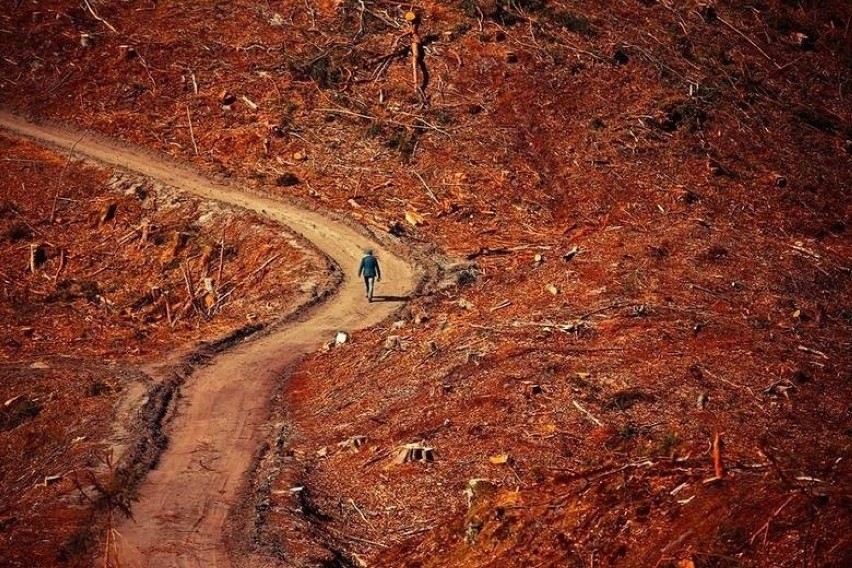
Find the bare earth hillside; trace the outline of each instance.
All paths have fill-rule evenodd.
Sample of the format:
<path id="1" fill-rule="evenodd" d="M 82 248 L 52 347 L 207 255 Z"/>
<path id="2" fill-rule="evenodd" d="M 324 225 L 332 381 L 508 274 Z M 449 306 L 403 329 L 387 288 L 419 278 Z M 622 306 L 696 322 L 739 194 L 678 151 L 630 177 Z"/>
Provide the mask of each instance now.
<path id="1" fill-rule="evenodd" d="M 0 554 L 4 565 L 23 566 L 87 563 L 87 550 L 100 539 L 101 514 L 112 507 L 119 513 L 138 479 L 165 444 L 161 433 L 151 428 L 159 422 L 181 376 L 151 371 L 149 364 L 197 350 L 193 345 L 215 346 L 254 331 L 297 309 L 329 285 L 323 258 L 301 240 L 256 215 L 196 199 L 143 178 L 110 172 L 2 135 L 0 218 L 0 415 L 0 504 Z"/>
<path id="2" fill-rule="evenodd" d="M 453 277 L 434 279 L 392 319 L 302 362 L 274 400 L 276 428 L 253 473 L 253 488 L 227 537 L 237 566 L 252 552 L 293 566 L 494 566 L 841 567 L 852 563 L 850 504 L 850 401 L 852 113 L 849 105 L 852 9 L 845 0 L 756 2 L 492 0 L 403 3 L 382 0 L 283 2 L 216 1 L 144 2 L 21 0 L 0 7 L 0 91 L 5 106 L 140 145 L 267 192 L 344 215 L 412 254 L 440 263 Z M 36 324 L 6 324 L 4 353 L 91 355 L 83 343 L 35 343 Z M 115 315 L 115 339 L 158 331 Z M 71 316 L 82 320 L 96 308 L 81 299 Z M 30 251 L 19 246 L 11 255 L 20 273 Z M 89 230 L 100 243 L 108 226 L 92 219 Z M 0 538 L 17 529 L 2 520 L 14 512 L 0 512 Z M 19 184 L 4 184 L 1 198 L 13 198 Z M 184 340 L 195 336 L 179 322 L 173 332 Z M 52 276 L 59 264 L 51 251 L 45 271 Z M 39 304 L 38 321 L 46 321 L 52 307 Z M 416 13 L 415 30 L 404 19 L 408 9 Z M 266 278 L 288 276 L 273 264 Z M 423 57 L 412 62 L 412 37 Z M 112 174 L 91 172 L 103 185 Z M 137 203 L 126 191 L 114 199 Z M 215 248 L 221 224 L 209 236 Z"/>

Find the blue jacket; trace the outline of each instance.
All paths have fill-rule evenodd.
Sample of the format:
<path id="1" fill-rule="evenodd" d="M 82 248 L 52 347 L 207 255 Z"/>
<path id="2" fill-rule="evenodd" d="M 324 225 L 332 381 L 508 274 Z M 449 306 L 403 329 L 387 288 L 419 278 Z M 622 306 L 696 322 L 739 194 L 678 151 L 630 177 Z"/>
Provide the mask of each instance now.
<path id="1" fill-rule="evenodd" d="M 362 259 L 360 263 L 358 275 L 370 278 L 378 277 L 381 278 L 381 272 L 378 261 L 373 255 L 365 255 Z"/>

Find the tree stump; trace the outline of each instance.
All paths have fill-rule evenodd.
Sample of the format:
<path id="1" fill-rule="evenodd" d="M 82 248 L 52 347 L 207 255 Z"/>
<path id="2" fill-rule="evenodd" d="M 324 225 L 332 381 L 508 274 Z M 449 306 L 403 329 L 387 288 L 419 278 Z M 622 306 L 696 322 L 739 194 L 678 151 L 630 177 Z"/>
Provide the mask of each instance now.
<path id="1" fill-rule="evenodd" d="M 103 225 L 109 222 L 114 218 L 117 208 L 117 203 L 113 202 L 109 202 L 102 210 L 99 219 L 99 225 Z"/>
<path id="2" fill-rule="evenodd" d="M 411 443 L 401 447 L 394 461 L 398 465 L 411 462 L 430 462 L 434 461 L 434 449 L 417 443 Z"/>
<path id="3" fill-rule="evenodd" d="M 41 244 L 34 243 L 30 245 L 29 268 L 31 273 L 35 274 L 38 268 L 42 266 L 47 260 L 47 255 L 43 245 Z"/>

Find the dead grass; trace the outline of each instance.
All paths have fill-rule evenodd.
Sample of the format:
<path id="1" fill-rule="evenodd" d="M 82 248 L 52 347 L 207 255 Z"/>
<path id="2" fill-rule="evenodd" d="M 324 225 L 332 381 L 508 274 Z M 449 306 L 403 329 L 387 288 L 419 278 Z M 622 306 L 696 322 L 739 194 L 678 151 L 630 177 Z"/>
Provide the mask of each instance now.
<path id="1" fill-rule="evenodd" d="M 324 263 L 318 254 L 291 235 L 254 216 L 208 204 L 131 177 L 110 177 L 106 172 L 79 162 L 64 163 L 66 158 L 26 142 L 0 137 L 5 197 L 0 212 L 0 427 L 0 554 L 5 566 L 91 566 L 92 546 L 101 544 L 106 516 L 126 512 L 133 489 L 163 446 L 161 441 L 147 452 L 127 452 L 134 463 L 117 465 L 105 459 L 114 444 L 130 446 L 153 435 L 143 420 L 134 431 L 131 417 L 119 412 L 121 401 L 155 395 L 156 388 L 132 364 L 163 355 L 199 339 L 216 340 L 236 330 L 256 331 L 309 299 L 313 291 L 304 285 L 312 282 L 316 294 L 327 281 Z M 196 312 L 184 304 L 187 293 L 183 270 L 189 270 L 203 291 L 205 272 L 215 280 L 214 291 L 221 300 L 214 310 L 199 297 Z M 43 254 L 32 273 L 29 266 L 30 244 L 36 242 Z M 272 255 L 280 255 L 281 266 L 259 270 Z M 57 189 L 60 197 L 53 223 L 49 219 Z M 142 218 L 149 222 L 148 239 L 142 240 Z M 121 429 L 126 432 L 120 441 L 114 438 Z M 61 170 L 64 183 L 56 183 Z"/>
<path id="2" fill-rule="evenodd" d="M 286 172 L 302 182 L 273 188 L 400 234 L 412 246 L 429 245 L 478 262 L 477 281 L 415 300 L 401 316 L 400 328 L 377 328 L 306 362 L 278 404 L 292 429 L 271 454 L 267 508 L 256 535 L 276 553 L 346 565 L 363 556 L 371 565 L 446 566 L 560 565 L 672 566 L 689 559 L 697 566 L 839 566 L 848 563 L 847 466 L 837 458 L 848 452 L 849 258 L 848 41 L 849 9 L 841 2 L 764 2 L 754 5 L 636 2 L 473 2 L 418 4 L 428 42 L 428 107 L 413 93 L 406 44 L 398 27 L 405 7 L 379 2 L 277 6 L 274 10 L 250 2 L 161 4 L 146 13 L 112 4 L 101 13 L 126 35 L 99 34 L 92 49 L 67 39 L 68 19 L 13 13 L 9 22 L 32 32 L 0 66 L 0 77 L 21 77 L 3 84 L 11 99 L 33 111 L 103 131 L 269 187 Z M 435 448 L 435 463 L 389 465 L 397 446 L 422 439 Z M 714 471 L 707 444 L 722 431 L 729 474 L 722 483 L 702 483 Z M 469 508 L 464 492 L 471 477 L 491 479 L 498 489 Z M 310 488 L 310 508 L 331 520 L 290 513 L 302 506 L 287 490 L 297 484 Z M 223 88 L 257 102 L 257 112 L 238 102 L 226 111 L 217 100 Z M 132 38 L 147 63 L 117 58 L 117 45 Z M 101 28 L 59 0 L 44 5 L 70 13 L 78 27 Z M 359 452 L 337 450 L 337 444 L 357 434 L 369 437 Z M 183 121 L 189 104 L 200 154 L 196 157 Z M 409 209 L 424 217 L 416 227 L 404 221 Z M 402 350 L 384 348 L 390 335 L 399 336 Z M 37 55 L 50 48 L 51 66 L 39 65 Z M 561 256 L 577 245 L 581 251 L 568 262 Z M 508 453 L 505 465 L 488 460 Z"/>

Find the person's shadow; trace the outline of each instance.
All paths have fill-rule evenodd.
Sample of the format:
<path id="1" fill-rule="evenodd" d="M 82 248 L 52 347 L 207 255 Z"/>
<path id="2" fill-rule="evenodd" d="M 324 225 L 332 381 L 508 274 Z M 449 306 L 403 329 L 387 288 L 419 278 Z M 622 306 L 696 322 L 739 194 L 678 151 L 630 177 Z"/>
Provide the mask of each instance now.
<path id="1" fill-rule="evenodd" d="M 406 302 L 410 300 L 410 296 L 403 296 L 381 295 L 374 295 L 372 299 L 373 302 Z"/>

